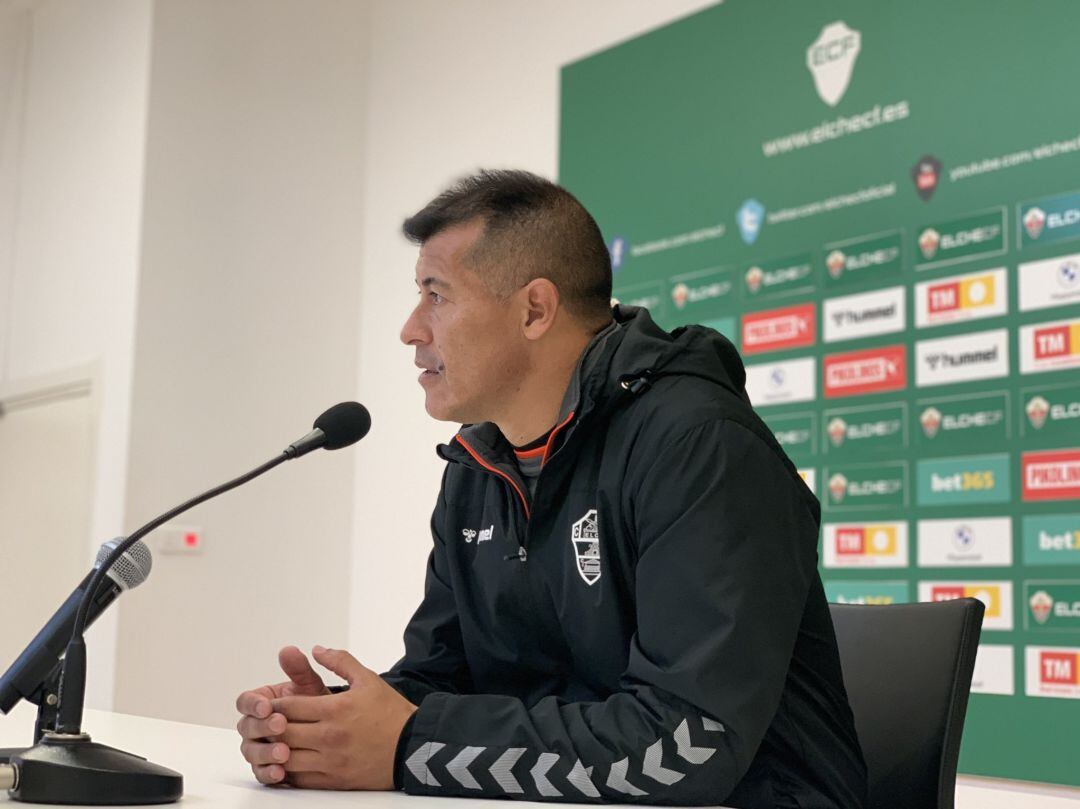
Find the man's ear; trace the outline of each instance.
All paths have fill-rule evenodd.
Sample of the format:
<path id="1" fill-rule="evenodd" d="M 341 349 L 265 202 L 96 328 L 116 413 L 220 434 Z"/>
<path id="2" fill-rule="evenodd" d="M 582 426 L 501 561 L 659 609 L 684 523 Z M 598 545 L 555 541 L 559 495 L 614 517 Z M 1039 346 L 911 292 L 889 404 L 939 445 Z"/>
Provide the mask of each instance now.
<path id="1" fill-rule="evenodd" d="M 553 326 L 560 304 L 558 288 L 547 278 L 538 278 L 530 282 L 518 291 L 522 308 L 522 330 L 526 339 L 535 340 L 543 336 Z"/>

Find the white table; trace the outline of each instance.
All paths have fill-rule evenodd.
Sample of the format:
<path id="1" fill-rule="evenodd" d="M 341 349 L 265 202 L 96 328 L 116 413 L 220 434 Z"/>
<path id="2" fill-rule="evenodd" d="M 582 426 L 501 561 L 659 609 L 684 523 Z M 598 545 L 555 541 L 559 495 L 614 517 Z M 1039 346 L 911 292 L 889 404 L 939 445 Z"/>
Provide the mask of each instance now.
<path id="1" fill-rule="evenodd" d="M 490 800 L 419 797 L 393 792 L 342 792 L 299 790 L 258 785 L 239 752 L 239 736 L 231 730 L 93 710 L 86 710 L 84 728 L 95 741 L 131 752 L 184 774 L 184 805 L 232 809 L 276 809 L 280 807 L 347 806 L 357 809 L 495 809 L 511 805 Z M 1080 791 L 1026 784 L 962 777 L 957 788 L 956 809 L 1080 809 Z M 28 745 L 32 735 L 34 706 L 22 704 L 9 716 L 0 716 L 0 747 Z M 548 804 L 513 802 L 515 806 L 544 807 Z M 10 801 L 5 794 L 0 800 L 14 806 L 31 806 Z"/>

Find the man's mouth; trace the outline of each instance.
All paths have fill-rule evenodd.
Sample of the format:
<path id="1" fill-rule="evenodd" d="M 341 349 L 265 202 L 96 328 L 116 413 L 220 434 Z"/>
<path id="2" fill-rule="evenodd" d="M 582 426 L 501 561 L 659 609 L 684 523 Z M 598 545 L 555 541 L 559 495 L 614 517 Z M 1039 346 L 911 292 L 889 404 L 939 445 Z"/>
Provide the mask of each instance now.
<path id="1" fill-rule="evenodd" d="M 443 366 L 436 364 L 428 364 L 418 362 L 414 363 L 421 369 L 421 373 L 419 375 L 419 381 L 422 382 L 433 379 L 439 376 L 444 369 Z"/>

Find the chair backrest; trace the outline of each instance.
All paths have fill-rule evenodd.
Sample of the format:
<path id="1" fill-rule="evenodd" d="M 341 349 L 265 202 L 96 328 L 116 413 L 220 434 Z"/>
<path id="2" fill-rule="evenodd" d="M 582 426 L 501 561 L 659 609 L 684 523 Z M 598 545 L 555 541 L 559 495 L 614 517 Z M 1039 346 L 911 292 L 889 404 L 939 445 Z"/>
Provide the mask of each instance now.
<path id="1" fill-rule="evenodd" d="M 951 601 L 885 605 L 830 604 L 844 679 L 869 775 L 869 809 L 953 809 L 957 761 L 984 609 L 983 603 L 970 597 Z"/>

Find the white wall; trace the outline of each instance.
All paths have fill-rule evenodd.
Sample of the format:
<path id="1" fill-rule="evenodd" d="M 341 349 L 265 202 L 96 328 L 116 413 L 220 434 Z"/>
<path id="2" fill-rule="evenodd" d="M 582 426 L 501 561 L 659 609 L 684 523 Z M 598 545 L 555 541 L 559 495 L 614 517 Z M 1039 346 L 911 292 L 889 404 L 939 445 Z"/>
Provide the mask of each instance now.
<path id="1" fill-rule="evenodd" d="M 374 429 L 356 451 L 357 488 L 354 536 L 350 646 L 371 667 L 383 670 L 402 653 L 401 632 L 422 594 L 422 573 L 430 544 L 429 518 L 443 467 L 433 447 L 453 434 L 455 426 L 430 420 L 425 411 L 410 350 L 398 343 L 399 328 L 416 300 L 413 273 L 416 251 L 399 235 L 400 223 L 453 179 L 481 167 L 529 169 L 554 179 L 557 167 L 560 66 L 714 3 L 701 0 L 552 0 L 548 2 L 465 0 L 387 0 L 373 4 L 368 89 L 360 338 L 360 399 L 371 408 Z"/>
<path id="2" fill-rule="evenodd" d="M 91 521 L 86 527 L 87 568 L 100 542 L 115 535 L 122 524 L 140 220 L 151 5 L 143 0 L 103 0 L 91 4 L 76 0 L 44 0 L 13 5 L 5 24 L 21 28 L 19 34 L 0 38 L 9 50 L 0 57 L 0 64 L 22 66 L 18 78 L 5 89 L 13 104 L 5 121 L 0 179 L 0 200 L 8 204 L 6 217 L 0 216 L 3 256 L 0 260 L 0 279 L 8 293 L 0 299 L 0 329 L 4 334 L 0 382 L 15 383 L 90 363 L 97 368 L 95 397 L 98 409 Z M 108 706 L 111 697 L 115 614 L 106 614 L 94 628 L 87 701 L 94 706 Z"/>
<path id="3" fill-rule="evenodd" d="M 188 559 L 158 555 L 149 585 L 126 596 L 93 630 L 89 703 L 102 708 L 112 704 L 116 616 L 121 614 L 117 708 L 227 726 L 234 690 L 277 679 L 274 652 L 283 643 L 347 644 L 376 669 L 389 666 L 401 651 L 401 630 L 421 596 L 430 512 L 442 468 L 432 449 L 455 429 L 425 416 L 409 350 L 396 342 L 399 328 L 413 302 L 413 250 L 397 233 L 401 221 L 454 178 L 482 166 L 524 167 L 552 177 L 556 169 L 559 66 L 711 4 L 705 0 L 558 0 L 549 3 L 416 0 L 10 0 L 0 3 L 0 121 L 0 382 L 17 381 L 88 363 L 96 372 L 95 487 L 87 550 L 175 502 L 272 454 L 333 400 L 356 397 L 370 406 L 376 427 L 360 446 L 338 456 L 320 452 L 186 518 L 206 528 L 205 555 Z"/>
<path id="4" fill-rule="evenodd" d="M 312 421 L 326 406 L 355 397 L 360 254 L 366 4 L 335 0 L 157 0 L 154 16 L 142 251 L 133 393 L 126 526 L 134 528 L 170 506 L 268 460 L 309 430 Z M 176 520 L 204 529 L 203 554 L 189 557 L 156 553 L 150 582 L 121 600 L 116 706 L 119 711 L 229 727 L 235 725 L 234 699 L 241 690 L 281 680 L 276 651 L 285 644 L 342 646 L 347 634 L 353 459 L 348 453 L 319 452 L 293 462 Z"/>

